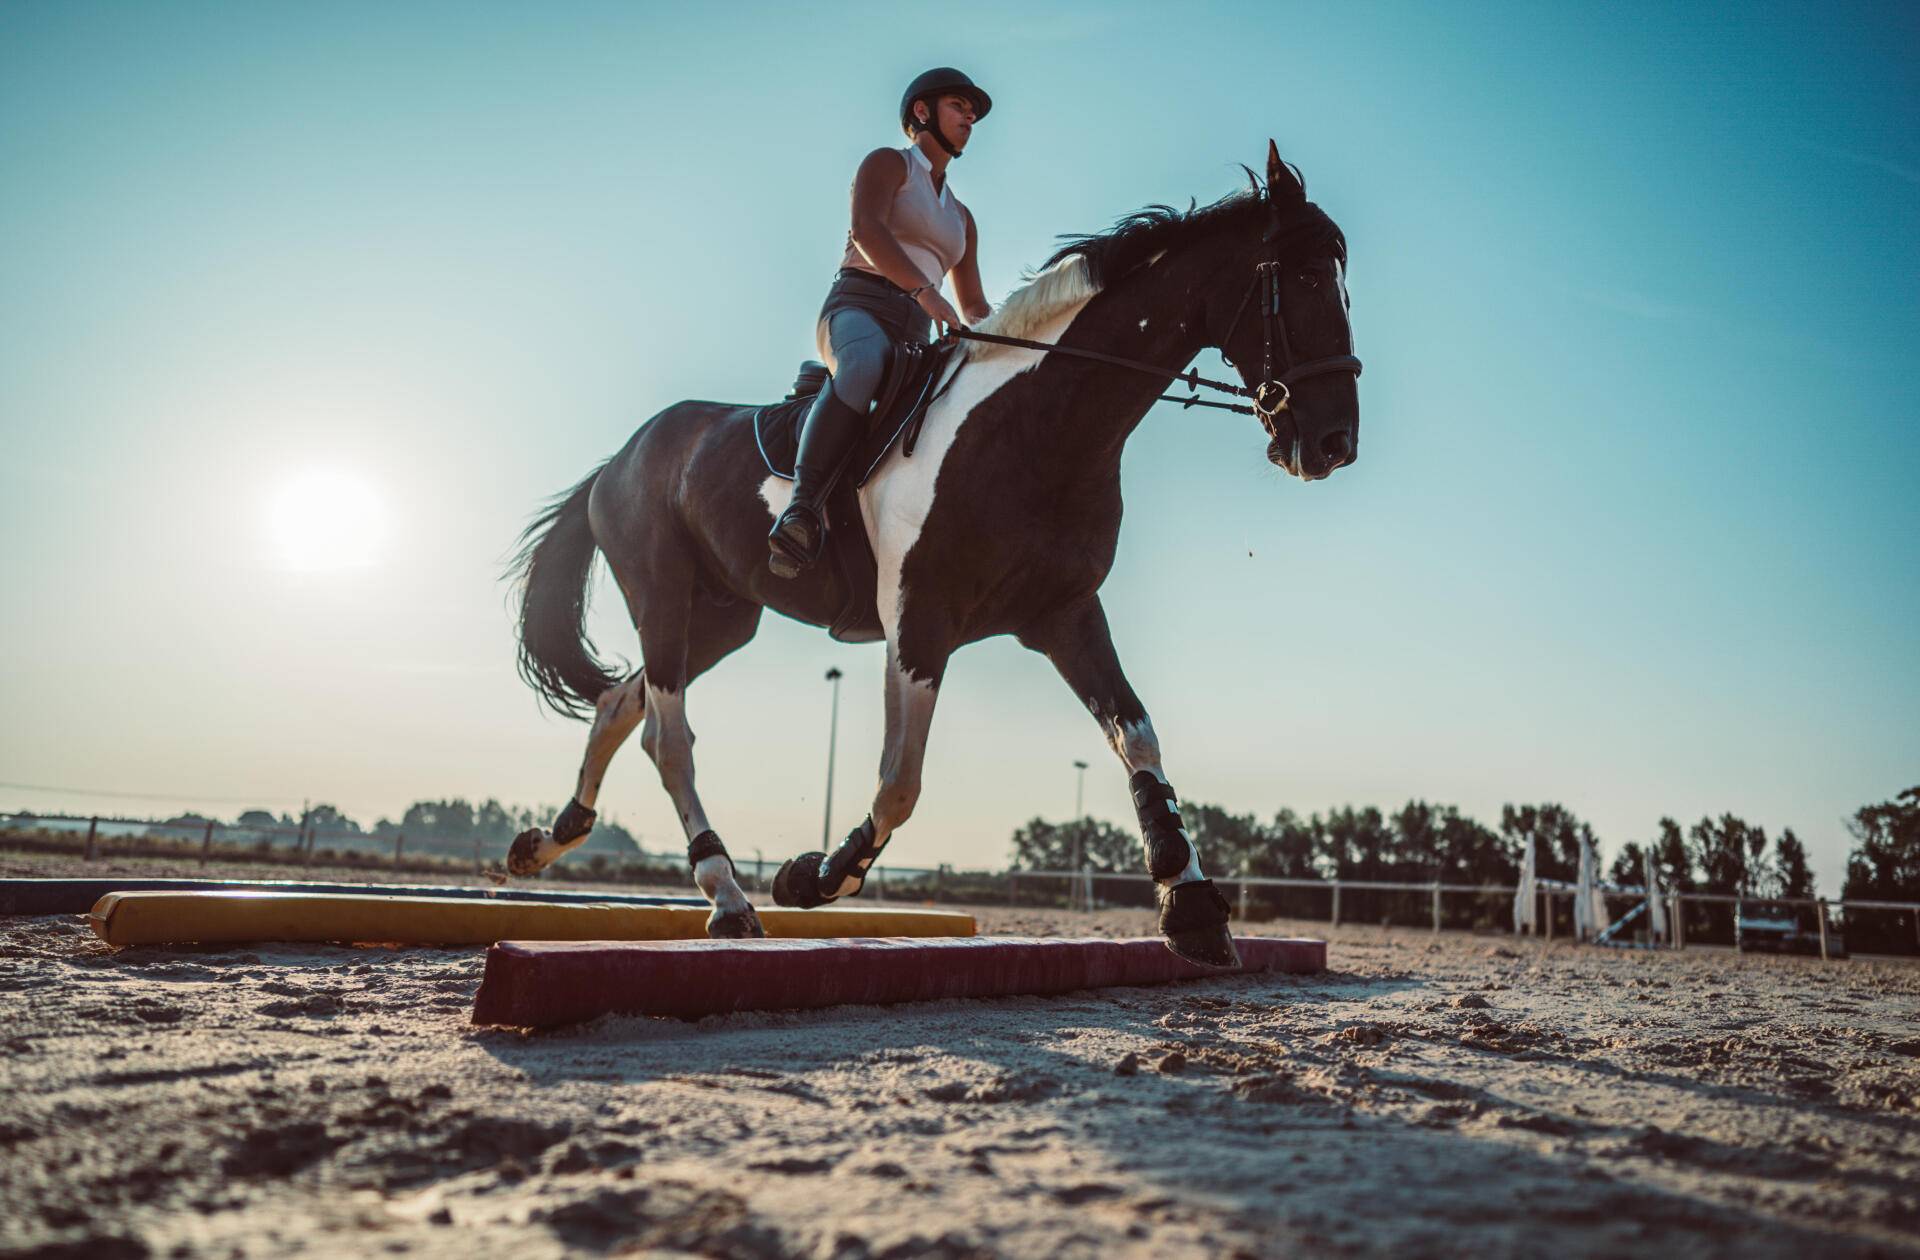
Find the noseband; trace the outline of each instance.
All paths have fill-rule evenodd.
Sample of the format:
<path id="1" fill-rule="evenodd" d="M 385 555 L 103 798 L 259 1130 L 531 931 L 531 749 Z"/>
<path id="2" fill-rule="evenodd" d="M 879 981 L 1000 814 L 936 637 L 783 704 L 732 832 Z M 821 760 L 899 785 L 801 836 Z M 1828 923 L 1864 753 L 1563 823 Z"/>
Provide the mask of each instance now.
<path id="1" fill-rule="evenodd" d="M 1188 395 L 1162 394 L 1160 400 L 1179 402 L 1185 408 L 1203 406 L 1256 416 L 1272 438 L 1278 440 L 1278 414 L 1289 407 L 1293 387 L 1303 380 L 1320 375 L 1342 372 L 1360 376 L 1363 364 L 1356 356 L 1342 355 L 1293 364 L 1289 340 L 1280 309 L 1280 261 L 1265 261 L 1255 265 L 1255 274 L 1220 345 L 1223 359 L 1231 366 L 1236 366 L 1225 351 L 1256 290 L 1260 292 L 1264 343 L 1261 382 L 1253 387 L 1213 380 L 1191 372 L 1172 371 L 1150 363 L 1089 350 L 959 328 L 950 329 L 948 338 L 983 342 L 1081 358 L 1148 373 L 1187 384 L 1192 392 Z M 1200 387 L 1253 400 L 1251 406 L 1199 398 Z M 1276 332 L 1280 351 L 1281 371 L 1274 372 Z"/>

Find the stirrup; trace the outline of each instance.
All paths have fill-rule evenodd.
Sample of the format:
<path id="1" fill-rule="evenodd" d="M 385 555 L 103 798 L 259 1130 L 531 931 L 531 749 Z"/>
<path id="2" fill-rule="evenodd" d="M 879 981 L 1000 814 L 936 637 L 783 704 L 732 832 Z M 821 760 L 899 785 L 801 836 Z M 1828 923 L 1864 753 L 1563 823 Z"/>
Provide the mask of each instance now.
<path id="1" fill-rule="evenodd" d="M 798 501 L 789 504 L 768 535 L 770 552 L 768 564 L 775 575 L 783 579 L 793 579 L 817 562 L 823 548 L 826 530 L 821 513 L 810 504 Z"/>

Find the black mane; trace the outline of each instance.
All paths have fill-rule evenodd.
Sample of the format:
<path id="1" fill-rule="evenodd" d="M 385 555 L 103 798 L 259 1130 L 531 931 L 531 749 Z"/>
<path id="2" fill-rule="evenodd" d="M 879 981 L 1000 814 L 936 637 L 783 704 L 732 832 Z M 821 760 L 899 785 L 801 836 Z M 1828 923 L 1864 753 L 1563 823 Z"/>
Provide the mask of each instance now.
<path id="1" fill-rule="evenodd" d="M 1338 226 L 1315 204 L 1305 201 L 1274 224 L 1274 207 L 1256 185 L 1254 189 L 1236 192 L 1202 208 L 1191 203 L 1184 213 L 1168 205 L 1153 205 L 1123 217 L 1107 232 L 1059 237 L 1065 243 L 1044 265 L 1048 268 L 1076 254 L 1085 258 L 1092 284 L 1102 288 L 1118 281 L 1162 251 L 1174 250 L 1228 228 L 1246 229 L 1262 222 L 1270 223 L 1266 234 L 1283 256 L 1329 251 L 1344 262 L 1347 246 Z"/>

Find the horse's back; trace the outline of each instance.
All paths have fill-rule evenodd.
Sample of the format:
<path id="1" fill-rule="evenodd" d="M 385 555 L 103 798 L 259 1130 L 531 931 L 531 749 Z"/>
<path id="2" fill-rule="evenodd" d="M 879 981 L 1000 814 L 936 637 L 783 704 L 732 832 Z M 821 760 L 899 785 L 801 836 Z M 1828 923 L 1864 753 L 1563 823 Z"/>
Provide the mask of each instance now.
<path id="1" fill-rule="evenodd" d="M 750 406 L 705 400 L 681 400 L 644 420 L 600 472 L 590 503 L 590 519 L 604 551 L 668 517 L 687 521 L 688 511 L 717 498 L 738 501 L 740 488 L 752 489 L 751 472 L 740 465 L 742 435 L 751 447 Z"/>

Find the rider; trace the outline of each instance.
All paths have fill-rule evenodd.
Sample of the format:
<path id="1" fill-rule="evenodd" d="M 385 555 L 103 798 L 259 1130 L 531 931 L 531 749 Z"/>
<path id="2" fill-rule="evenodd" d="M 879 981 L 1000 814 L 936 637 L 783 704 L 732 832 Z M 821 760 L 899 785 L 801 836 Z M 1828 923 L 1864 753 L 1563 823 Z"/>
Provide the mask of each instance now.
<path id="1" fill-rule="evenodd" d="M 833 376 L 814 401 L 800 435 L 791 501 L 769 535 L 771 569 L 780 577 L 795 577 L 818 559 L 825 535 L 824 500 L 840 464 L 868 423 L 868 411 L 885 380 L 897 346 L 910 338 L 924 340 L 933 321 L 949 329 L 985 318 L 991 309 L 984 297 L 977 263 L 975 220 L 947 185 L 947 166 L 965 150 L 973 124 L 989 112 L 992 98 L 960 71 L 942 66 L 917 76 L 907 88 L 900 106 L 900 123 L 912 142 L 902 149 L 876 149 L 861 162 L 852 185 L 851 224 L 842 264 L 817 320 L 816 343 Z M 959 312 L 940 293 L 942 277 L 951 276 Z"/>

